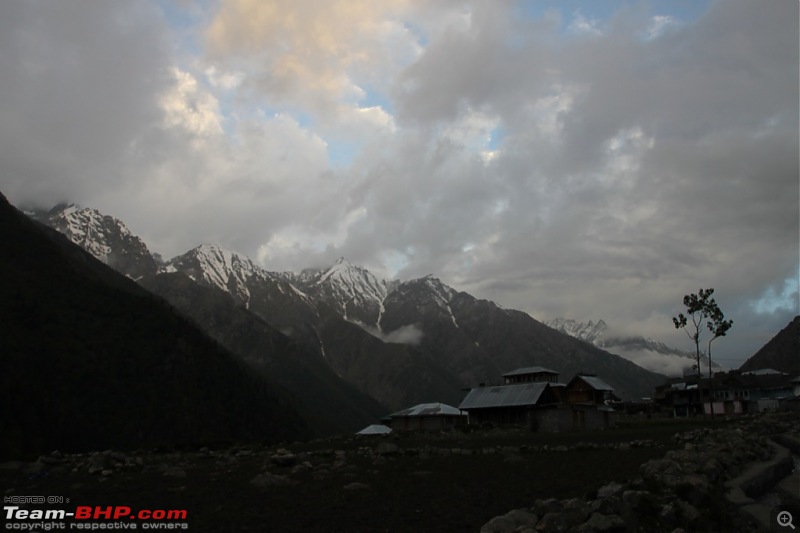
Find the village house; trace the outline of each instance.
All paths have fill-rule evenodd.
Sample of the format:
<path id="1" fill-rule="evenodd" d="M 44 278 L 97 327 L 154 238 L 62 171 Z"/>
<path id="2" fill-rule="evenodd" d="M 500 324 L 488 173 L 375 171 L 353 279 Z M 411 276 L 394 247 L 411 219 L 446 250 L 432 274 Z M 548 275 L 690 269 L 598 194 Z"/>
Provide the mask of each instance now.
<path id="1" fill-rule="evenodd" d="M 695 376 L 669 378 L 665 383 L 656 388 L 653 401 L 658 410 L 673 417 L 679 418 L 703 414 L 703 398 L 708 396 L 708 382 Z"/>
<path id="2" fill-rule="evenodd" d="M 420 430 L 433 431 L 452 429 L 466 422 L 466 416 L 459 409 L 443 403 L 425 403 L 390 414 L 384 420 L 385 425 L 389 426 L 392 431 L 416 431 Z"/>
<path id="3" fill-rule="evenodd" d="M 468 412 L 468 424 L 521 425 L 534 428 L 538 425 L 536 414 L 538 409 L 558 405 L 558 400 L 552 388 L 548 382 L 529 382 L 489 387 L 480 387 L 471 389 L 459 406 L 460 410 Z"/>
<path id="4" fill-rule="evenodd" d="M 614 397 L 612 388 L 600 378 L 591 375 L 579 374 L 567 384 L 558 382 L 559 373 L 542 367 L 526 367 L 504 374 L 504 385 L 472 388 L 459 406 L 460 410 L 467 412 L 469 424 L 484 424 L 524 426 L 537 431 L 559 432 L 575 429 L 587 429 L 613 426 L 615 421 L 613 409 L 608 405 Z"/>
<path id="5" fill-rule="evenodd" d="M 584 374 L 578 374 L 565 386 L 566 398 L 567 403 L 573 404 L 600 405 L 608 405 L 611 401 L 620 400 L 613 394 L 614 389 L 601 379 L 594 375 Z"/>
<path id="6" fill-rule="evenodd" d="M 505 385 L 512 384 L 534 382 L 539 382 L 558 383 L 559 373 L 542 367 L 527 367 L 518 369 L 503 375 Z"/>

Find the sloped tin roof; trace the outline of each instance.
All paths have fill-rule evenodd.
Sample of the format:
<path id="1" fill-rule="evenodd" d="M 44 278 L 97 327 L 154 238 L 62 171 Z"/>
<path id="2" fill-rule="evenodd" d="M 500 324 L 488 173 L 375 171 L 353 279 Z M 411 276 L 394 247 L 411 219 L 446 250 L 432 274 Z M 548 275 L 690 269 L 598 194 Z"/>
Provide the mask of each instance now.
<path id="1" fill-rule="evenodd" d="M 542 394 L 549 384 L 545 382 L 532 382 L 520 384 L 474 388 L 467 395 L 458 407 L 463 410 L 485 408 L 520 406 L 529 406 L 536 405 Z"/>
<path id="2" fill-rule="evenodd" d="M 434 416 L 458 416 L 462 415 L 459 409 L 443 403 L 428 403 L 424 404 L 420 404 L 413 407 L 396 412 L 389 415 L 390 418 L 401 417 Z"/>
<path id="3" fill-rule="evenodd" d="M 368 435 L 387 434 L 392 432 L 392 429 L 384 425 L 378 424 L 372 424 L 361 430 L 356 434 L 364 435 Z"/>
<path id="4" fill-rule="evenodd" d="M 545 373 L 558 374 L 558 372 L 543 367 L 536 366 L 530 367 L 520 368 L 502 375 L 503 377 L 539 373 Z"/>
<path id="5" fill-rule="evenodd" d="M 578 377 L 581 379 L 594 389 L 600 391 L 613 391 L 614 389 L 609 385 L 601 379 L 595 376 L 588 376 L 582 375 Z"/>

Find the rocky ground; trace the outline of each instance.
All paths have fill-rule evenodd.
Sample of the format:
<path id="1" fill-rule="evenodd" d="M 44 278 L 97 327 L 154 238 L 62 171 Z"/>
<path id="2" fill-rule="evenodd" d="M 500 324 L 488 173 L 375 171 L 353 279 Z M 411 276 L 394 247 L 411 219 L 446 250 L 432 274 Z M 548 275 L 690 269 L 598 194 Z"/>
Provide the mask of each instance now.
<path id="1" fill-rule="evenodd" d="M 778 510 L 787 510 L 800 517 L 800 482 L 796 473 L 775 502 L 781 505 L 772 510 L 756 501 L 771 490 L 779 481 L 791 475 L 795 465 L 791 452 L 800 453 L 800 420 L 796 414 L 781 414 L 739 419 L 737 424 L 724 427 L 707 427 L 677 434 L 672 438 L 677 447 L 667 452 L 662 458 L 649 460 L 639 468 L 639 476 L 625 483 L 611 482 L 598 489 L 592 498 L 552 499 L 538 499 L 529 507 L 514 510 L 492 519 L 481 528 L 481 533 L 499 533 L 545 531 L 573 532 L 640 531 L 740 531 L 745 532 L 774 530 Z"/>
<path id="2" fill-rule="evenodd" d="M 790 439 L 800 436 L 797 417 L 759 418 L 736 421 L 644 423 L 613 430 L 552 435 L 500 430 L 380 437 L 346 437 L 276 446 L 249 445 L 218 449 L 120 452 L 106 451 L 81 454 L 52 453 L 32 461 L 13 461 L 0 464 L 0 480 L 6 496 L 55 496 L 65 498 L 63 505 L 20 504 L 22 510 L 61 508 L 71 511 L 77 506 L 125 506 L 134 509 L 187 510 L 186 519 L 172 521 L 172 526 L 198 531 L 608 531 L 734 530 L 751 531 L 757 526 L 724 497 L 726 483 L 752 462 L 769 458 L 775 451 L 766 436 L 778 433 Z M 142 529 L 154 522 L 102 519 L 95 522 Z"/>

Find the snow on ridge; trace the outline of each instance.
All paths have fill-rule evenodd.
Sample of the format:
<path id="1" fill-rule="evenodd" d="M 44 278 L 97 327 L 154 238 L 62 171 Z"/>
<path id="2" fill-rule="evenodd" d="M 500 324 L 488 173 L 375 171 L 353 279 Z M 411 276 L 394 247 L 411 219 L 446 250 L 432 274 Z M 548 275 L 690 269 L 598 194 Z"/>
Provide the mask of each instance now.
<path id="1" fill-rule="evenodd" d="M 544 322 L 546 325 L 561 332 L 582 340 L 598 345 L 609 327 L 602 319 L 595 323 L 591 320 L 585 323 L 573 319 L 559 318 Z"/>
<path id="2" fill-rule="evenodd" d="M 437 278 L 430 275 L 421 278 L 427 286 L 431 289 L 440 305 L 449 307 L 449 303 L 456 291 L 443 283 Z"/>
<path id="3" fill-rule="evenodd" d="M 244 301 L 247 306 L 250 298 L 250 291 L 246 283 L 254 276 L 263 278 L 268 277 L 268 273 L 247 257 L 219 246 L 208 244 L 202 244 L 184 255 L 171 260 L 169 264 L 173 264 L 186 256 L 193 257 L 200 269 L 200 275 L 209 283 L 230 293 L 233 286 L 238 294 Z"/>
<path id="4" fill-rule="evenodd" d="M 110 242 L 116 237 L 135 239 L 145 248 L 144 243 L 130 231 L 124 223 L 118 219 L 105 215 L 94 209 L 81 207 L 70 203 L 51 215 L 51 224 L 57 229 L 68 237 L 71 241 L 85 249 L 95 257 L 107 264 L 112 250 Z"/>
<path id="5" fill-rule="evenodd" d="M 336 263 L 321 275 L 313 285 L 319 287 L 326 284 L 339 296 L 349 299 L 367 300 L 371 299 L 381 303 L 388 293 L 388 286 L 386 282 L 378 278 L 368 270 L 354 265 L 344 258 L 340 258 Z"/>

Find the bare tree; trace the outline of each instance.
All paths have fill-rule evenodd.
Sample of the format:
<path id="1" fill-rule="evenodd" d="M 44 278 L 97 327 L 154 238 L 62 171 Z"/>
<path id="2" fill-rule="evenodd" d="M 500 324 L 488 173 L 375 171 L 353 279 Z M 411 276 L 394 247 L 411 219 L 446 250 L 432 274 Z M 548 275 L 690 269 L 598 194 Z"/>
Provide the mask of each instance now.
<path id="1" fill-rule="evenodd" d="M 724 315 L 713 297 L 714 288 L 705 289 L 700 288 L 697 294 L 691 294 L 684 296 L 683 303 L 686 308 L 686 314 L 682 313 L 672 319 L 676 329 L 683 329 L 695 345 L 696 353 L 696 366 L 698 373 L 698 378 L 701 374 L 701 353 L 700 345 L 704 322 L 711 335 L 707 345 L 708 371 L 712 397 L 711 402 L 711 415 L 714 416 L 713 403 L 713 381 L 711 351 L 711 343 L 716 339 L 726 335 L 733 324 L 733 320 L 725 320 Z"/>

